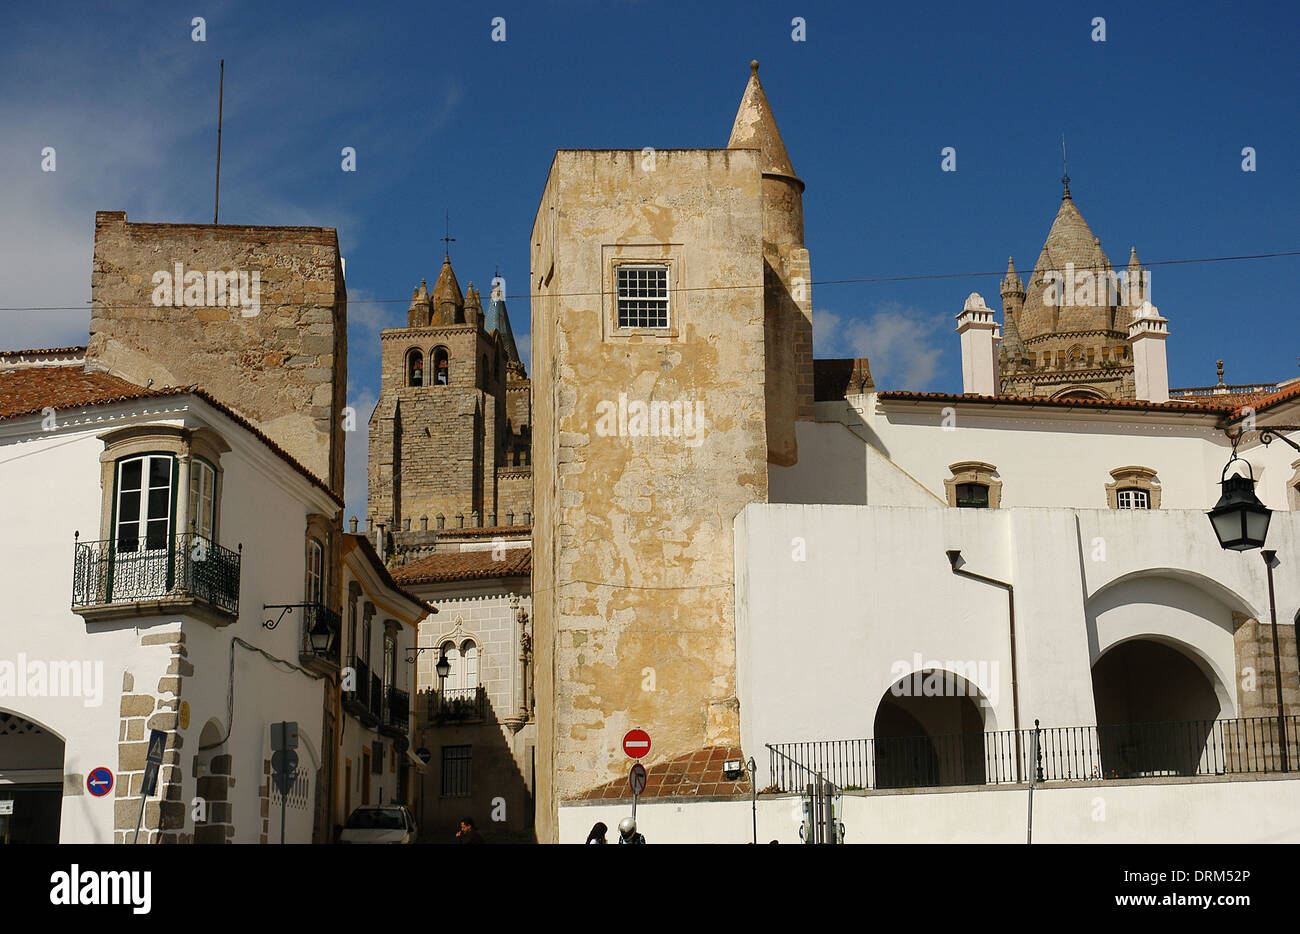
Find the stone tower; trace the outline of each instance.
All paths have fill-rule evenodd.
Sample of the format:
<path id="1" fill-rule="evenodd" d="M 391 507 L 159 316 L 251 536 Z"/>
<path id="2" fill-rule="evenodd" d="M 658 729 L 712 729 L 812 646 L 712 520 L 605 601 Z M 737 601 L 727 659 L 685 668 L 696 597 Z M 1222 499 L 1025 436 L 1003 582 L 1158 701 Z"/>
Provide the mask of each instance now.
<path id="1" fill-rule="evenodd" d="M 809 251 L 805 248 L 802 195 L 806 185 L 796 176 L 758 74 L 758 61 L 751 62 L 751 75 L 740 104 L 728 144 L 729 149 L 758 149 L 761 169 L 765 303 L 765 316 L 768 462 L 787 467 L 797 462 L 796 420 L 814 420 L 811 278 Z"/>
<path id="2" fill-rule="evenodd" d="M 555 155 L 532 230 L 530 283 L 536 375 L 534 573 L 538 739 L 536 752 L 538 837 L 555 840 L 562 800 L 577 798 L 626 770 L 618 740 L 628 728 L 641 727 L 653 736 L 648 765 L 709 748 L 731 752 L 740 744 L 736 692 L 733 519 L 748 503 L 768 501 L 768 464 L 794 462 L 796 420 L 812 415 L 810 264 L 803 244 L 802 183 L 795 175 L 753 64 L 728 149 L 561 151 Z"/>
<path id="3" fill-rule="evenodd" d="M 1058 211 L 1026 287 L 1010 259 L 1001 287 L 1004 317 L 1003 338 L 999 353 L 1001 392 L 1008 395 L 1123 399 L 1135 398 L 1134 366 L 1129 343 L 1129 327 L 1135 312 L 1149 296 L 1149 283 L 1133 248 L 1124 275 L 1118 275 L 1073 200 L 1067 182 Z"/>
<path id="4" fill-rule="evenodd" d="M 344 437 L 347 342 L 347 296 L 336 230 L 329 228 L 193 224 L 130 223 L 123 211 L 96 213 L 90 332 L 86 354 L 86 369 L 108 371 L 141 385 L 199 386 L 249 420 L 337 493 L 344 490 Z"/>
<path id="5" fill-rule="evenodd" d="M 400 551 L 431 541 L 429 534 L 441 529 L 519 525 L 531 521 L 530 386 L 510 328 L 504 295 L 493 294 L 490 323 L 473 282 L 464 294 L 446 255 L 431 294 L 424 279 L 413 292 L 405 326 L 381 331 L 381 392 L 370 422 L 368 515 L 372 530 L 382 524 L 390 536 L 385 545 Z"/>

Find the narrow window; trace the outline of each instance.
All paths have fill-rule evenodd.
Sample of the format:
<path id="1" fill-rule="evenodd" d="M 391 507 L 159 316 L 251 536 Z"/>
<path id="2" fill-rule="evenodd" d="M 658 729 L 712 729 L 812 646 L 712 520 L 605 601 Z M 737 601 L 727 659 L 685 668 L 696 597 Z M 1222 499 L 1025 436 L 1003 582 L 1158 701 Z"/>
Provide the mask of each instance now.
<path id="1" fill-rule="evenodd" d="M 437 347 L 433 354 L 434 385 L 449 385 L 449 354 L 445 347 Z"/>
<path id="2" fill-rule="evenodd" d="M 664 266 L 629 266 L 617 266 L 617 327 L 622 328 L 668 328 L 669 322 L 668 268 Z"/>
<path id="3" fill-rule="evenodd" d="M 418 350 L 411 350 L 408 354 L 408 386 L 415 387 L 419 387 L 424 385 L 424 361 L 423 354 Z"/>
<path id="4" fill-rule="evenodd" d="M 310 539 L 308 543 L 307 560 L 307 589 L 305 602 L 309 604 L 323 604 L 324 587 L 323 570 L 323 547 L 317 539 Z"/>
<path id="5" fill-rule="evenodd" d="M 215 525 L 215 471 L 207 462 L 194 458 L 191 467 L 189 498 L 189 511 L 194 530 L 199 535 L 211 541 Z"/>

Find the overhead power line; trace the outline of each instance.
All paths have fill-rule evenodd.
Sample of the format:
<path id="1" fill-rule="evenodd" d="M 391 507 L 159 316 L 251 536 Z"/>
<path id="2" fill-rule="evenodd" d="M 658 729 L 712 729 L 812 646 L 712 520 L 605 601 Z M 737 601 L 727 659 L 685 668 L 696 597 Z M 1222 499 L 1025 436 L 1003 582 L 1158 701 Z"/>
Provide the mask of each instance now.
<path id="1" fill-rule="evenodd" d="M 1005 268 L 996 271 L 853 277 L 809 281 L 808 286 L 825 286 L 971 278 L 1003 277 L 1006 273 Z M 1240 255 L 1149 261 L 1140 263 L 1143 270 L 1158 266 L 1202 264 L 1300 256 L 1300 250 Z M 537 298 L 586 297 L 610 294 L 606 291 L 565 292 L 521 293 L 504 296 L 506 301 L 522 301 Z M 0 306 L 0 312 L 57 311 L 85 311 L 92 301 L 80 306 Z M 761 289 L 759 285 L 724 285 L 675 288 L 673 292 L 698 292 Z M 413 299 L 349 299 L 349 304 L 358 305 L 383 304 L 409 304 Z M 1119 275 L 1127 269 L 1123 266 L 1075 266 L 1075 272 L 1109 270 Z M 101 307 L 119 309 L 156 307 L 152 304 L 101 304 Z"/>

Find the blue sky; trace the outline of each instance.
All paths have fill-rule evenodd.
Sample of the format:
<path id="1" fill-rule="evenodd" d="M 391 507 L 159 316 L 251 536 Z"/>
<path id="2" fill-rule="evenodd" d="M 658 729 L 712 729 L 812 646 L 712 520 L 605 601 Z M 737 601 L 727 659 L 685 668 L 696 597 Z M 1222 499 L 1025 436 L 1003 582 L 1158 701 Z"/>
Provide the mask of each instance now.
<path id="1" fill-rule="evenodd" d="M 989 272 L 984 277 L 813 286 L 818 357 L 868 355 L 880 388 L 960 390 L 960 363 L 953 319 L 968 292 L 978 289 L 994 306 L 1007 255 L 1031 269 L 1060 201 L 1060 135 L 1068 136 L 1072 194 L 1113 263 L 1123 263 L 1132 244 L 1146 262 L 1297 250 L 1300 58 L 1293 48 L 1299 15 L 1285 4 L 917 4 L 858 9 L 830 3 L 531 2 L 355 4 L 327 3 L 46 4 L 6 10 L 0 50 L 0 306 L 86 306 L 95 210 L 124 210 L 135 221 L 207 222 L 212 211 L 217 61 L 226 59 L 222 222 L 336 226 L 349 275 L 350 396 L 366 418 L 378 388 L 378 328 L 402 322 L 412 286 L 437 276 L 445 212 L 450 214 L 457 276 L 485 288 L 498 266 L 512 295 L 526 291 L 529 229 L 555 148 L 725 147 L 752 57 L 763 62 L 760 72 L 796 170 L 807 184 L 804 204 L 814 280 Z M 1300 341 L 1291 294 L 1300 256 L 1244 262 L 1158 266 L 1152 270 L 1153 299 L 1170 322 L 1170 376 L 1174 386 L 1213 383 L 1215 359 L 1224 358 L 1229 383 L 1296 377 Z M 0 345 L 11 348 L 85 343 L 88 312 L 0 312 Z M 349 511 L 364 515 L 364 438 L 348 450 Z M 513 327 L 526 354 L 529 306 L 522 296 L 509 303 Z M 40 151 L 55 146 L 58 171 L 40 172 Z M 340 171 L 342 147 L 357 149 L 357 172 Z M 941 172 L 941 149 L 956 149 L 957 172 Z M 1255 148 L 1258 171 L 1243 173 L 1241 150 Z M 191 41 L 193 16 L 205 17 L 206 42 Z M 506 20 L 506 42 L 492 42 L 492 18 Z M 1106 42 L 1091 41 L 1096 16 L 1105 17 Z M 805 21 L 806 41 L 792 41 L 793 18 Z"/>

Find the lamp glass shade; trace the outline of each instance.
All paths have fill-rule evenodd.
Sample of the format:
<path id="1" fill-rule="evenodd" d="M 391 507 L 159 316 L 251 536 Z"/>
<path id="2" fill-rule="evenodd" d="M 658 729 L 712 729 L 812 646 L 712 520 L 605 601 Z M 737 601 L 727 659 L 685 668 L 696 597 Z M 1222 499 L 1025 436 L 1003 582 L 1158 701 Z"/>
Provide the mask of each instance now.
<path id="1" fill-rule="evenodd" d="M 450 663 L 446 656 L 447 655 L 442 655 L 435 666 L 437 674 L 439 678 L 445 678 L 449 675 L 451 667 Z"/>
<path id="2" fill-rule="evenodd" d="M 1259 501 L 1254 492 L 1255 481 L 1248 477 L 1237 475 L 1222 480 L 1223 493 L 1215 508 L 1208 513 L 1217 538 L 1224 549 L 1242 551 L 1262 547 L 1265 542 L 1272 511 Z"/>
<path id="3" fill-rule="evenodd" d="M 327 623 L 322 619 L 317 621 L 316 625 L 309 631 L 309 639 L 314 652 L 318 654 L 324 654 L 330 649 L 333 638 L 333 632 Z"/>

